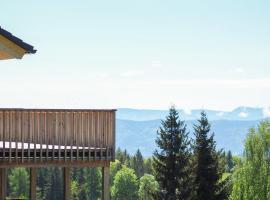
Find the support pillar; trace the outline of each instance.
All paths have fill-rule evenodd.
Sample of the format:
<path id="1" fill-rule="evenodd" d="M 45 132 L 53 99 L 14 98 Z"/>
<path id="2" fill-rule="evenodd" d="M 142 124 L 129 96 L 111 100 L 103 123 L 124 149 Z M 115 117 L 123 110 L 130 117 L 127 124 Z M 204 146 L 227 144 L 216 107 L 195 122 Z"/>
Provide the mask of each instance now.
<path id="1" fill-rule="evenodd" d="M 7 193 L 7 169 L 5 168 L 0 168 L 0 200 L 5 200 Z"/>
<path id="2" fill-rule="evenodd" d="M 37 177 L 37 169 L 35 168 L 30 168 L 30 200 L 36 200 L 36 193 Z"/>
<path id="3" fill-rule="evenodd" d="M 71 198 L 71 183 L 70 170 L 71 172 L 70 168 L 66 167 L 64 169 L 64 199 L 66 200 L 70 200 Z"/>
<path id="4" fill-rule="evenodd" d="M 109 166 L 104 166 L 106 167 L 102 167 L 102 200 L 109 200 L 110 198 L 110 188 L 109 183 L 110 185 L 109 179 L 110 175 L 109 170 L 110 169 Z"/>

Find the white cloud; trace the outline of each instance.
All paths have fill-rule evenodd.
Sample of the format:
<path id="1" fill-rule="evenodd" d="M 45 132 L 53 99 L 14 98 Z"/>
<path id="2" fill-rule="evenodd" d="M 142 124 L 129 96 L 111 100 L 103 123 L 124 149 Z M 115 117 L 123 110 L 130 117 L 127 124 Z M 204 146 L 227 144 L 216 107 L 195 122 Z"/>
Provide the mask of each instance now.
<path id="1" fill-rule="evenodd" d="M 244 112 L 240 112 L 238 115 L 239 117 L 244 118 L 248 117 L 248 113 Z"/>
<path id="2" fill-rule="evenodd" d="M 141 76 L 145 74 L 145 72 L 141 70 L 134 70 L 132 71 L 127 71 L 121 74 L 122 77 L 134 77 Z"/>
<path id="3" fill-rule="evenodd" d="M 264 107 L 263 110 L 263 116 L 266 117 L 270 117 L 270 107 Z"/>

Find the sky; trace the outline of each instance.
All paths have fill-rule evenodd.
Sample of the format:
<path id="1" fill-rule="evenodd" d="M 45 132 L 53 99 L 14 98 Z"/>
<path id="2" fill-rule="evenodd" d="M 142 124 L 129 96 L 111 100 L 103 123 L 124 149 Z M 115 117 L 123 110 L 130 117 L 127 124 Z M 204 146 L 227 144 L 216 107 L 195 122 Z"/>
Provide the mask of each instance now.
<path id="1" fill-rule="evenodd" d="M 0 107 L 63 108 L 118 108 L 122 107 L 154 109 L 166 109 L 172 104 L 185 109 L 202 108 L 224 110 L 231 110 L 239 106 L 262 107 L 270 107 L 270 1 L 264 0 L 223 0 L 219 1 L 209 0 L 200 1 L 162 0 L 109 0 L 90 1 L 52 0 L 41 1 L 33 0 L 0 0 L 0 26 L 35 47 L 38 52 L 34 55 L 27 55 L 21 60 L 9 60 L 0 62 Z"/>

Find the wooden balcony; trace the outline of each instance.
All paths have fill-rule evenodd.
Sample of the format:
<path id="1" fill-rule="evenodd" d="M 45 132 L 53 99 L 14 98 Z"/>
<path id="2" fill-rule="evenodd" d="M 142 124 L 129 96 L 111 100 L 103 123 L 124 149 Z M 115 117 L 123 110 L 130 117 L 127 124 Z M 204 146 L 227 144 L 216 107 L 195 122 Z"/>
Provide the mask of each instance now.
<path id="1" fill-rule="evenodd" d="M 86 110 L 42 109 L 0 109 L 0 167 L 17 166 L 46 166 L 50 165 L 71 166 L 76 166 L 80 165 L 87 166 L 94 166 L 98 165 L 102 166 L 109 162 L 114 160 L 115 144 L 115 110 Z"/>

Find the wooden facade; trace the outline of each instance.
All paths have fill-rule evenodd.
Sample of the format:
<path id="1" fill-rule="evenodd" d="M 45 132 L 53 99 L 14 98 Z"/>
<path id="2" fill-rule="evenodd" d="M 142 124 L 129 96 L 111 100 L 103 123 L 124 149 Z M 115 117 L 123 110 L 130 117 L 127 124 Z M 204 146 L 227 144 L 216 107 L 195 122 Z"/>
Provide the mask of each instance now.
<path id="1" fill-rule="evenodd" d="M 110 161 L 114 161 L 115 143 L 115 110 L 102 110 L 46 109 L 0 109 L 0 168 L 2 171 L 2 176 L 0 170 L 0 178 L 5 177 L 4 170 L 9 167 L 28 167 L 32 168 L 31 175 L 31 199 L 35 199 L 35 194 L 34 189 L 36 172 L 34 168 L 38 167 L 57 166 L 65 167 L 66 194 L 66 199 L 69 199 L 69 187 L 70 189 L 69 167 L 103 167 L 103 199 L 109 199 L 108 178 L 109 174 L 108 170 Z M 0 187 L 0 192 L 6 190 Z M 0 179 L 5 181 L 5 178 Z"/>

